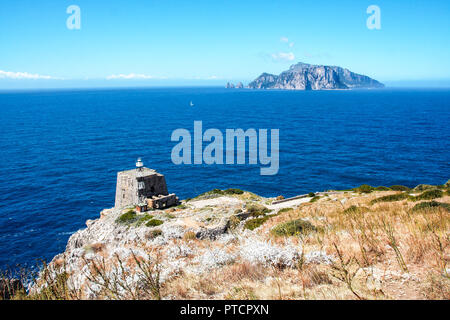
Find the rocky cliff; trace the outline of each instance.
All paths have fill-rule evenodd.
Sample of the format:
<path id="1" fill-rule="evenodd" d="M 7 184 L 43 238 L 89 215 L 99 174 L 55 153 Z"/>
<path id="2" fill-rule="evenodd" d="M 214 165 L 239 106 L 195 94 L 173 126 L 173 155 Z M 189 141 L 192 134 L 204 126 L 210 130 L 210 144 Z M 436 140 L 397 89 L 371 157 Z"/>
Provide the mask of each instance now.
<path id="1" fill-rule="evenodd" d="M 415 299 L 448 297 L 445 292 L 441 295 L 434 288 L 450 288 L 448 277 L 449 270 L 445 262 L 450 253 L 448 234 L 450 203 L 450 190 L 448 184 L 439 187 L 423 185 L 411 190 L 402 186 L 372 188 L 366 185 L 347 192 L 324 192 L 287 199 L 266 198 L 236 189 L 210 191 L 173 208 L 140 213 L 130 209 L 104 209 L 99 219 L 86 221 L 87 228 L 78 231 L 70 237 L 65 252 L 58 255 L 43 269 L 37 282 L 30 291 L 29 298 L 46 299 L 355 299 Z M 346 274 L 351 274 L 351 291 L 343 278 Z M 405 254 L 405 261 L 399 260 L 398 252 Z M 391 245 L 394 236 L 397 247 Z M 425 199 L 437 199 L 430 202 Z"/>
<path id="2" fill-rule="evenodd" d="M 302 90 L 316 90 L 339 89 L 366 88 L 384 88 L 383 84 L 367 76 L 354 73 L 344 68 L 333 66 L 314 65 L 302 63 L 299 63 L 291 66 L 289 70 L 283 72 L 279 75 L 275 75 L 266 73 L 262 74 L 247 86 L 252 89 L 279 89 Z"/>

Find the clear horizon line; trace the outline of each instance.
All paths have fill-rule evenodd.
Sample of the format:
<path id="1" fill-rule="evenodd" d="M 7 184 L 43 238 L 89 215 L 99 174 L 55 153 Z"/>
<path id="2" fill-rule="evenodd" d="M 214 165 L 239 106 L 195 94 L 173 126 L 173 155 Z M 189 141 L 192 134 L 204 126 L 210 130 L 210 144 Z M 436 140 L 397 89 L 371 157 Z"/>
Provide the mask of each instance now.
<path id="1" fill-rule="evenodd" d="M 338 90 L 302 90 L 280 89 L 262 89 L 240 88 L 225 88 L 225 86 L 220 86 L 216 84 L 212 85 L 177 85 L 158 85 L 150 86 L 146 85 L 142 86 L 95 86 L 85 87 L 81 86 L 65 87 L 32 87 L 4 88 L 0 87 L 0 92 L 20 92 L 57 91 L 67 91 L 78 90 L 82 91 L 95 90 L 115 90 L 138 89 L 165 89 L 188 88 L 208 88 L 225 89 L 230 92 L 239 91 L 301 91 L 356 91 L 360 90 L 375 91 L 382 91 L 388 89 L 450 89 L 450 83 L 446 86 L 417 86 L 412 85 L 394 86 L 386 86 L 383 88 L 361 88 Z"/>

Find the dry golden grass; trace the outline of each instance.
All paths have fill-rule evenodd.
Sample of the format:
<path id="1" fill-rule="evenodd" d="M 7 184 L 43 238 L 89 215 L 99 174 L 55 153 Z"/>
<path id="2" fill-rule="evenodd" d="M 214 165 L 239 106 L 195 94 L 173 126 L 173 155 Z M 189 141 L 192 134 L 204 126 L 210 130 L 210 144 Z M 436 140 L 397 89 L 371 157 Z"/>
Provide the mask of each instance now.
<path id="1" fill-rule="evenodd" d="M 276 243 L 283 243 L 284 239 L 274 238 L 268 231 L 278 224 L 300 218 L 307 219 L 320 230 L 310 235 L 292 237 L 291 241 L 295 244 L 303 244 L 305 252 L 313 250 L 322 250 L 335 257 L 342 255 L 342 263 L 337 262 L 331 266 L 321 265 L 308 265 L 301 269 L 271 270 L 239 262 L 208 275 L 208 280 L 202 282 L 206 287 L 196 286 L 197 297 L 213 294 L 211 290 L 211 282 L 216 283 L 215 294 L 222 291 L 224 298 L 243 299 L 255 298 L 264 299 L 442 299 L 448 299 L 449 290 L 448 265 L 450 256 L 449 219 L 449 212 L 441 208 L 437 208 L 414 212 L 410 209 L 419 202 L 408 200 L 370 204 L 372 200 L 382 196 L 398 193 L 389 191 L 358 195 L 345 194 L 333 195 L 333 199 L 326 197 L 314 203 L 308 203 L 269 219 L 258 231 Z M 450 204 L 450 197 L 446 196 L 436 200 Z"/>

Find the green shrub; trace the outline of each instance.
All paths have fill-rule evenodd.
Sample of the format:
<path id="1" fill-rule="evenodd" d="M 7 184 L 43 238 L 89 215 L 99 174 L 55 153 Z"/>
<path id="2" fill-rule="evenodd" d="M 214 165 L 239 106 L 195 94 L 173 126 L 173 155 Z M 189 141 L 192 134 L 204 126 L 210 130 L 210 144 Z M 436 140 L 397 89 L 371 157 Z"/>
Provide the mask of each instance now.
<path id="1" fill-rule="evenodd" d="M 263 216 L 263 217 L 251 219 L 247 220 L 244 225 L 244 228 L 251 230 L 253 230 L 257 228 L 266 222 L 270 217 L 268 216 Z"/>
<path id="2" fill-rule="evenodd" d="M 218 189 L 215 189 L 211 190 L 201 194 L 198 196 L 189 200 L 193 200 L 210 199 L 215 198 L 223 195 L 224 193 L 222 190 Z"/>
<path id="3" fill-rule="evenodd" d="M 366 184 L 364 184 L 356 188 L 354 188 L 355 193 L 356 192 L 363 193 L 369 193 L 373 191 L 375 189 L 371 186 Z"/>
<path id="4" fill-rule="evenodd" d="M 315 193 L 313 192 L 311 192 L 309 193 L 308 194 L 309 197 L 314 197 L 315 195 Z"/>
<path id="5" fill-rule="evenodd" d="M 149 220 L 146 224 L 147 227 L 153 227 L 158 226 L 164 223 L 163 222 L 163 221 L 156 219 L 153 219 Z"/>
<path id="6" fill-rule="evenodd" d="M 429 190 L 424 192 L 418 196 L 415 197 L 415 200 L 431 200 L 436 198 L 440 198 L 444 195 L 443 191 L 436 189 L 432 190 Z"/>
<path id="7" fill-rule="evenodd" d="M 145 215 L 139 219 L 138 224 L 137 222 L 138 226 L 139 226 L 145 223 L 153 218 L 153 216 L 148 214 Z"/>
<path id="8" fill-rule="evenodd" d="M 248 214 L 253 217 L 263 216 L 270 211 L 268 208 L 260 204 L 249 204 L 246 209 Z"/>
<path id="9" fill-rule="evenodd" d="M 224 190 L 224 193 L 227 194 L 243 194 L 244 192 L 243 190 L 234 188 L 231 188 Z"/>
<path id="10" fill-rule="evenodd" d="M 401 185 L 394 185 L 390 187 L 391 190 L 396 191 L 409 191 L 410 189 L 411 188 Z"/>
<path id="11" fill-rule="evenodd" d="M 390 191 L 391 189 L 387 187 L 383 186 L 379 186 L 373 189 L 376 191 Z"/>
<path id="12" fill-rule="evenodd" d="M 307 234 L 309 233 L 317 230 L 315 226 L 313 226 L 310 222 L 302 220 L 303 219 L 296 219 L 298 220 L 293 220 L 288 222 L 282 223 L 274 227 L 270 232 L 276 236 L 291 236 L 303 234 Z"/>
<path id="13" fill-rule="evenodd" d="M 415 192 L 420 192 L 428 190 L 436 189 L 436 186 L 424 184 L 421 184 L 417 185 L 415 188 L 411 189 Z"/>
<path id="14" fill-rule="evenodd" d="M 373 204 L 381 202 L 388 202 L 399 201 L 410 198 L 408 197 L 410 196 L 406 193 L 401 193 L 397 194 L 389 195 L 381 197 L 380 197 L 371 201 L 371 204 Z"/>
<path id="15" fill-rule="evenodd" d="M 130 210 L 126 212 L 120 216 L 116 219 L 116 222 L 120 223 L 124 223 L 128 224 L 136 221 L 137 220 L 137 216 L 135 211 L 130 209 Z"/>
<path id="16" fill-rule="evenodd" d="M 320 196 L 313 196 L 315 197 L 311 198 L 309 202 L 313 203 L 314 202 L 315 202 L 321 198 Z"/>
<path id="17" fill-rule="evenodd" d="M 181 204 L 176 207 L 179 209 L 187 209 L 188 208 L 185 204 Z"/>
<path id="18" fill-rule="evenodd" d="M 344 214 L 358 214 L 363 213 L 369 210 L 369 209 L 365 207 L 361 207 L 353 205 L 343 211 Z"/>
<path id="19" fill-rule="evenodd" d="M 412 209 L 412 211 L 420 211 L 432 209 L 437 208 L 442 208 L 449 212 L 450 212 L 450 204 L 433 201 L 429 201 L 431 202 L 422 202 L 415 205 Z"/>

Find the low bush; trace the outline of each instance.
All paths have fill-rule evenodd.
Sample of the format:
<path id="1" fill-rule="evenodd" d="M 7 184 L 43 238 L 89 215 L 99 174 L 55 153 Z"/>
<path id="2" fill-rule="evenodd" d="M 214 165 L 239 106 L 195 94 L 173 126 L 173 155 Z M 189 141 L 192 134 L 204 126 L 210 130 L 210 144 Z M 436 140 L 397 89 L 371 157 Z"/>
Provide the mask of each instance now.
<path id="1" fill-rule="evenodd" d="M 135 211 L 134 210 L 130 210 L 121 215 L 116 219 L 116 222 L 126 224 L 132 223 L 136 221 L 138 219 Z"/>
<path id="2" fill-rule="evenodd" d="M 260 204 L 251 204 L 247 206 L 246 210 L 249 215 L 253 217 L 257 217 L 262 216 L 271 211 L 268 208 Z"/>
<path id="3" fill-rule="evenodd" d="M 394 186 L 390 186 L 390 189 L 394 191 L 409 191 L 410 189 L 411 188 L 401 185 L 392 185 Z"/>
<path id="4" fill-rule="evenodd" d="M 315 197 L 311 198 L 309 202 L 313 203 L 314 202 L 315 202 L 321 198 L 320 196 L 313 196 Z"/>
<path id="5" fill-rule="evenodd" d="M 376 191 L 390 191 L 391 189 L 387 187 L 383 186 L 379 186 L 373 189 Z"/>
<path id="6" fill-rule="evenodd" d="M 239 195 L 244 193 L 244 191 L 240 189 L 234 188 L 230 188 L 225 190 L 217 189 L 218 188 L 211 190 L 201 194 L 198 196 L 192 199 L 186 199 L 186 202 L 193 199 L 197 200 L 206 199 L 210 199 L 218 197 L 224 195 Z"/>
<path id="7" fill-rule="evenodd" d="M 443 191 L 436 189 L 432 189 L 434 190 L 429 190 L 424 192 L 418 196 L 415 197 L 415 200 L 431 200 L 436 198 L 440 198 L 444 196 L 444 195 Z"/>
<path id="8" fill-rule="evenodd" d="M 433 201 L 429 201 L 431 202 L 422 202 L 417 204 L 411 209 L 413 212 L 430 210 L 431 209 L 442 208 L 447 211 L 450 212 L 450 204 Z"/>
<path id="9" fill-rule="evenodd" d="M 253 230 L 257 228 L 266 222 L 270 217 L 268 216 L 263 216 L 263 217 L 251 219 L 247 220 L 244 225 L 244 228 L 251 230 Z"/>
<path id="10" fill-rule="evenodd" d="M 272 234 L 276 236 L 291 236 L 303 234 L 304 235 L 317 230 L 315 226 L 313 226 L 310 222 L 302 220 L 303 219 L 297 219 L 295 220 L 290 221 L 283 223 L 282 223 L 274 227 L 271 231 Z"/>
<path id="11" fill-rule="evenodd" d="M 146 224 L 147 227 L 153 227 L 158 226 L 164 223 L 163 222 L 163 221 L 156 219 L 153 219 L 149 220 Z"/>
<path id="12" fill-rule="evenodd" d="M 151 215 L 147 214 L 145 215 L 139 219 L 138 223 L 137 223 L 139 226 L 146 223 L 148 221 L 152 219 L 154 217 Z"/>
<path id="13" fill-rule="evenodd" d="M 417 185 L 415 188 L 411 189 L 415 192 L 422 192 L 428 190 L 436 189 L 436 186 L 424 184 L 421 184 Z"/>
<path id="14" fill-rule="evenodd" d="M 243 190 L 234 188 L 231 188 L 224 190 L 224 193 L 227 194 L 243 194 L 244 192 Z"/>
<path id="15" fill-rule="evenodd" d="M 353 189 L 355 192 L 362 193 L 369 193 L 373 191 L 375 189 L 371 186 L 366 184 L 364 184 L 358 187 Z"/>
<path id="16" fill-rule="evenodd" d="M 314 197 L 315 195 L 315 193 L 313 192 L 311 192 L 309 193 L 308 194 L 309 197 Z"/>
<path id="17" fill-rule="evenodd" d="M 344 214 L 358 214 L 363 213 L 368 211 L 369 209 L 365 207 L 361 207 L 353 205 L 343 211 Z"/>
<path id="18" fill-rule="evenodd" d="M 201 194 L 194 198 L 188 200 L 195 200 L 210 199 L 218 197 L 222 195 L 224 195 L 224 193 L 222 190 L 218 189 L 214 189 L 212 190 L 211 190 Z"/>
<path id="19" fill-rule="evenodd" d="M 388 202 L 399 201 L 410 198 L 408 197 L 410 196 L 406 193 L 401 193 L 397 194 L 389 195 L 381 197 L 380 197 L 371 201 L 371 204 L 373 204 L 381 202 Z"/>

